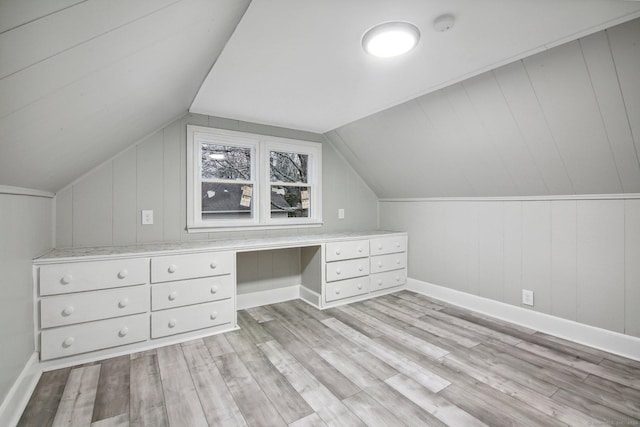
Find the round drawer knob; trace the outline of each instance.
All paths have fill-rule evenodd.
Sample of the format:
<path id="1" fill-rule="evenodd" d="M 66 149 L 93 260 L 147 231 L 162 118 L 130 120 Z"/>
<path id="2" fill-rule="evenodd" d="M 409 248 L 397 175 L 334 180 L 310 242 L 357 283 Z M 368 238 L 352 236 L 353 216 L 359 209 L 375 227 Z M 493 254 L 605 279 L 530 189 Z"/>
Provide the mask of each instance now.
<path id="1" fill-rule="evenodd" d="M 70 306 L 66 306 L 62 311 L 62 315 L 65 316 L 70 316 L 74 311 L 75 310 L 73 306 L 69 305 Z"/>
<path id="2" fill-rule="evenodd" d="M 378 281 L 378 286 L 382 286 L 383 282 L 381 279 L 379 280 Z"/>
<path id="3" fill-rule="evenodd" d="M 396 276 L 395 280 L 398 282 L 400 282 L 401 279 L 400 276 Z"/>
<path id="4" fill-rule="evenodd" d="M 129 331 L 129 328 L 126 326 L 125 326 L 121 328 L 118 333 L 119 337 L 123 337 L 127 335 Z"/>
<path id="5" fill-rule="evenodd" d="M 342 291 L 338 288 L 336 288 L 335 292 L 338 296 L 341 292 Z"/>
<path id="6" fill-rule="evenodd" d="M 178 292 L 174 291 L 172 292 L 168 295 L 168 299 L 171 301 L 175 300 L 177 297 L 177 293 Z"/>
<path id="7" fill-rule="evenodd" d="M 358 284 L 357 288 L 360 290 L 361 290 L 363 286 L 361 285 L 363 284 Z"/>
<path id="8" fill-rule="evenodd" d="M 168 327 L 170 328 L 174 328 L 177 324 L 177 320 L 175 319 L 170 319 L 168 323 Z"/>
<path id="9" fill-rule="evenodd" d="M 63 344 L 62 342 L 63 347 L 67 348 L 71 346 L 74 342 L 75 341 L 74 337 L 68 337 L 64 339 Z"/>
<path id="10" fill-rule="evenodd" d="M 337 248 L 339 249 L 336 249 L 335 253 L 337 254 L 335 255 L 340 255 L 341 253 L 341 249 Z"/>
<path id="11" fill-rule="evenodd" d="M 168 271 L 169 273 L 173 273 L 177 270 L 177 266 L 172 264 L 168 267 Z"/>
<path id="12" fill-rule="evenodd" d="M 361 272 L 363 271 L 363 266 L 359 265 L 361 266 L 358 266 L 358 270 Z"/>
<path id="13" fill-rule="evenodd" d="M 212 269 L 216 269 L 217 267 L 217 263 L 215 262 L 211 262 L 210 264 L 210 268 Z"/>
<path id="14" fill-rule="evenodd" d="M 379 268 L 382 268 L 383 267 L 383 263 L 381 262 L 379 262 L 378 265 Z"/>
<path id="15" fill-rule="evenodd" d="M 210 290 L 211 294 L 215 294 L 217 293 L 219 289 L 217 285 L 213 285 Z"/>
<path id="16" fill-rule="evenodd" d="M 65 274 L 61 279 L 61 283 L 66 285 L 67 284 L 71 283 L 73 279 L 73 276 L 70 274 Z"/>
<path id="17" fill-rule="evenodd" d="M 127 307 L 129 303 L 129 299 L 126 297 L 122 299 L 121 299 L 118 305 L 119 308 L 123 308 Z"/>
<path id="18" fill-rule="evenodd" d="M 400 247 L 400 242 L 396 242 L 396 247 L 400 248 L 398 247 Z"/>
<path id="19" fill-rule="evenodd" d="M 400 259 L 397 259 L 396 262 L 397 265 L 400 265 L 401 263 Z"/>
<path id="20" fill-rule="evenodd" d="M 363 248 L 362 247 L 358 247 L 357 250 L 360 254 L 361 253 L 363 252 Z"/>
<path id="21" fill-rule="evenodd" d="M 339 275 L 341 274 L 341 270 L 340 269 L 336 269 L 336 274 Z"/>
<path id="22" fill-rule="evenodd" d="M 118 273 L 118 277 L 119 279 L 123 279 L 127 277 L 129 273 L 127 269 L 123 269 Z"/>
<path id="23" fill-rule="evenodd" d="M 212 320 L 216 320 L 218 316 L 218 313 L 216 312 L 212 312 L 210 315 L 210 319 Z"/>
<path id="24" fill-rule="evenodd" d="M 381 244 L 378 245 L 378 250 L 382 250 L 383 249 L 383 245 Z"/>

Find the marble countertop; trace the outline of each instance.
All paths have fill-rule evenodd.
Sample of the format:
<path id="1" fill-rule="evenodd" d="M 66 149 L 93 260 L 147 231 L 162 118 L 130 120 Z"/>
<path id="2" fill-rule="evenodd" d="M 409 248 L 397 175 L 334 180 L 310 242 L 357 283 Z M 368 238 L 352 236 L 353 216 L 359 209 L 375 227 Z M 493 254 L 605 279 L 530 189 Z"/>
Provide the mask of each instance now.
<path id="1" fill-rule="evenodd" d="M 203 240 L 184 242 L 153 243 L 123 246 L 92 247 L 80 248 L 62 248 L 54 249 L 35 259 L 33 264 L 42 264 L 93 259 L 102 259 L 166 255 L 173 254 L 203 252 L 214 250 L 227 250 L 246 251 L 276 249 L 281 248 L 312 246 L 339 240 L 354 240 L 365 238 L 398 234 L 405 235 L 407 233 L 382 230 L 373 230 L 369 231 L 332 233 L 322 234 L 275 236 L 247 239 Z"/>

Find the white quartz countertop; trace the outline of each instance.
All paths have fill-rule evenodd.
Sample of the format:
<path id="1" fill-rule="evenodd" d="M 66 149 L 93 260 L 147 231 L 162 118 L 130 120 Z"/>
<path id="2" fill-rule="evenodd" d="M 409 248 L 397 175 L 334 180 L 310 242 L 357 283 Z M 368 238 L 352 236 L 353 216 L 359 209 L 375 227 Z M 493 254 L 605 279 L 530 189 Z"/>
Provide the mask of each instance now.
<path id="1" fill-rule="evenodd" d="M 64 248 L 54 249 L 35 259 L 33 264 L 45 264 L 69 261 L 77 261 L 93 259 L 104 259 L 166 255 L 223 250 L 248 251 L 310 246 L 342 240 L 353 240 L 376 237 L 382 237 L 394 235 L 405 235 L 407 233 L 382 230 L 373 230 L 369 231 L 333 233 L 322 234 L 274 236 L 260 238 L 242 239 L 206 240 L 183 242 L 153 243 L 123 246 L 90 247 L 82 248 Z"/>

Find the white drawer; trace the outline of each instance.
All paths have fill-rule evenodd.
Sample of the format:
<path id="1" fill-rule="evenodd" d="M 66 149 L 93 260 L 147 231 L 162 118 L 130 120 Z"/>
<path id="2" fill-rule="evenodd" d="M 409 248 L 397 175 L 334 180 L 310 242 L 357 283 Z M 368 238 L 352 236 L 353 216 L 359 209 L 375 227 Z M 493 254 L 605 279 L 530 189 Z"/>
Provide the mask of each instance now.
<path id="1" fill-rule="evenodd" d="M 373 257 L 373 255 L 380 255 L 399 252 L 406 252 L 407 248 L 407 235 L 401 235 L 399 236 L 395 236 L 375 238 L 370 240 L 370 253 Z"/>
<path id="2" fill-rule="evenodd" d="M 407 256 L 405 251 L 401 253 L 397 253 L 377 256 L 370 258 L 370 263 L 371 267 L 370 269 L 371 273 L 376 273 L 398 269 L 406 268 L 407 262 Z"/>
<path id="3" fill-rule="evenodd" d="M 353 279 L 338 281 L 326 284 L 325 291 L 325 302 L 329 302 L 341 299 L 355 296 L 365 294 L 368 292 L 369 284 L 369 280 L 367 276 Z"/>
<path id="4" fill-rule="evenodd" d="M 368 275 L 369 273 L 369 258 L 358 259 L 332 262 L 326 264 L 326 282 L 341 280 Z"/>
<path id="5" fill-rule="evenodd" d="M 230 275 L 218 276 L 184 281 L 172 282 L 152 285 L 151 290 L 151 303 L 153 311 L 164 309 L 177 307 L 230 298 L 234 296 L 234 276 Z"/>
<path id="6" fill-rule="evenodd" d="M 155 257 L 151 259 L 151 281 L 155 283 L 205 277 L 220 275 L 230 274 L 235 272 L 235 252 L 208 252 L 203 253 L 169 256 Z"/>
<path id="7" fill-rule="evenodd" d="M 102 289 L 142 284 L 149 282 L 149 258 L 136 258 L 129 259 L 66 263 L 39 266 L 39 273 L 40 295 L 48 295 Z"/>
<path id="8" fill-rule="evenodd" d="M 226 324 L 231 324 L 234 320 L 235 303 L 233 299 L 178 308 L 155 312 L 152 313 L 151 326 L 151 332 L 152 338 L 156 338 L 194 330 L 206 328 Z"/>
<path id="9" fill-rule="evenodd" d="M 406 283 L 406 269 L 400 269 L 402 270 L 397 270 L 374 274 L 369 276 L 370 280 L 370 291 L 372 292 L 393 287 L 402 285 Z"/>
<path id="10" fill-rule="evenodd" d="M 147 312 L 149 305 L 148 286 L 136 286 L 115 289 L 45 297 L 41 299 L 40 304 L 41 328 L 47 328 L 128 315 Z"/>
<path id="11" fill-rule="evenodd" d="M 78 354 L 147 340 L 149 333 L 149 318 L 147 314 L 136 315 L 116 318 L 46 330 L 41 332 L 41 360 L 46 360 Z"/>
<path id="12" fill-rule="evenodd" d="M 327 262 L 342 260 L 365 257 L 369 256 L 369 240 L 359 240 L 357 241 L 350 241 L 327 243 L 325 246 L 325 258 Z"/>

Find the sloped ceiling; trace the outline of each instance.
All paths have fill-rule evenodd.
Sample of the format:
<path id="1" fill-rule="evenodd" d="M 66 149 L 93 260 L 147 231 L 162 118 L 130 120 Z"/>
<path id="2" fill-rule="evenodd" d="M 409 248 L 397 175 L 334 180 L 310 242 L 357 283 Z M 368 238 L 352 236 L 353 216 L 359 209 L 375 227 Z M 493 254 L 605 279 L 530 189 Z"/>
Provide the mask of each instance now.
<path id="1" fill-rule="evenodd" d="M 636 19 L 507 65 L 338 128 L 327 135 L 381 198 L 567 195 L 572 194 L 640 193 L 640 19 Z"/>
<path id="2" fill-rule="evenodd" d="M 323 133 L 361 118 L 497 67 L 631 19 L 640 15 L 640 3 L 618 0 L 324 0 L 307 1 L 286 0 L 254 0 L 190 106 L 192 112 Z M 398 58 L 376 58 L 364 53 L 360 40 L 367 30 L 380 23 L 395 20 L 413 22 L 422 32 L 420 43 L 412 51 Z M 456 21 L 451 31 L 438 32 L 432 23 L 442 14 L 454 14 Z"/>
<path id="3" fill-rule="evenodd" d="M 41 1 L 1 0 L 0 8 L 0 184 L 55 191 L 174 118 L 186 112 L 204 78 L 220 53 L 249 4 L 249 0 L 84 0 L 57 0 Z"/>

